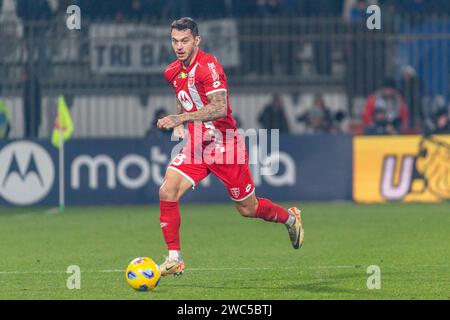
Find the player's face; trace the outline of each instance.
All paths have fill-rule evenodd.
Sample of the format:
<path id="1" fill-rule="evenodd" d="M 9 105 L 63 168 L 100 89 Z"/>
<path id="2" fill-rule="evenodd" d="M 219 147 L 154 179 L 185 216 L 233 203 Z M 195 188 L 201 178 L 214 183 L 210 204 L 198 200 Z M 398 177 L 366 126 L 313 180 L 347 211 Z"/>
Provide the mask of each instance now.
<path id="1" fill-rule="evenodd" d="M 200 36 L 194 37 L 190 29 L 182 30 L 173 29 L 171 34 L 172 40 L 172 47 L 177 57 L 177 59 L 183 62 L 190 61 L 198 46 L 200 42 Z"/>

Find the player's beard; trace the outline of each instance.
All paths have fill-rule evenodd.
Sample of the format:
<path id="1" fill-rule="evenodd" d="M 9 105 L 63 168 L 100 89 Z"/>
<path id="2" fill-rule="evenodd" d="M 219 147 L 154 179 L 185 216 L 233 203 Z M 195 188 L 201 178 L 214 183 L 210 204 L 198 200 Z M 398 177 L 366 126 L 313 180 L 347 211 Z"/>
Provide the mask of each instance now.
<path id="1" fill-rule="evenodd" d="M 188 67 L 193 60 L 198 50 L 197 51 L 195 46 L 190 53 L 189 53 L 185 59 L 181 60 L 180 60 L 183 64 L 184 66 Z"/>

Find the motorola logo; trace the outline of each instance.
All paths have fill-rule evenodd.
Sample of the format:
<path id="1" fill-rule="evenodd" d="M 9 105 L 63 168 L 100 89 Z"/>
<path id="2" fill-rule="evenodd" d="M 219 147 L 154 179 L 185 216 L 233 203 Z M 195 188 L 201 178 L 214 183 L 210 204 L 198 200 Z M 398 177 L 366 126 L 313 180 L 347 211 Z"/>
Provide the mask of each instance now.
<path id="1" fill-rule="evenodd" d="M 49 192 L 53 185 L 55 176 L 54 165 L 50 156 L 46 150 L 37 144 L 27 141 L 22 141 L 18 142 L 13 142 L 0 149 L 0 197 L 12 204 L 19 205 L 32 205 L 43 199 Z"/>

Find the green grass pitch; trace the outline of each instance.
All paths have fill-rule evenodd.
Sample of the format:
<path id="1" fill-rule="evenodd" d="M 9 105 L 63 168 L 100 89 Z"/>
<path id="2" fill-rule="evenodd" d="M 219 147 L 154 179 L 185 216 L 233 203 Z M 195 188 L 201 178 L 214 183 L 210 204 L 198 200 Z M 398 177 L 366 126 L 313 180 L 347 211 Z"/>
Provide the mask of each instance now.
<path id="1" fill-rule="evenodd" d="M 141 206 L 70 208 L 61 214 L 50 213 L 43 209 L 0 209 L 0 299 L 450 299 L 450 203 L 430 205 L 419 204 L 357 205 L 352 203 L 306 203 L 302 206 L 305 231 L 305 244 L 299 251 L 292 249 L 285 227 L 281 225 L 240 217 L 231 205 L 182 205 L 182 245 L 187 271 L 182 277 L 163 278 L 156 290 L 149 292 L 135 292 L 127 285 L 123 271 L 132 259 L 139 256 L 148 256 L 160 264 L 166 251 L 159 225 L 159 211 L 157 206 Z M 81 290 L 70 290 L 66 288 L 67 277 L 66 268 L 71 265 L 78 265 L 81 269 Z M 367 285 L 369 265 L 378 265 L 381 271 L 381 289 L 368 290 Z"/>

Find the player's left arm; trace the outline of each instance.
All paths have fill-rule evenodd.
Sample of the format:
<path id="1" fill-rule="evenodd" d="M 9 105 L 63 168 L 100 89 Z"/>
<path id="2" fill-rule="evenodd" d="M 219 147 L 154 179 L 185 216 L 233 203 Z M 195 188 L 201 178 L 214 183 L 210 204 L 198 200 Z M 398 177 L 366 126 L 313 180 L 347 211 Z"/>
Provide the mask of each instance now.
<path id="1" fill-rule="evenodd" d="M 202 122 L 213 121 L 227 116 L 227 90 L 220 90 L 207 95 L 208 101 L 209 102 L 206 106 L 199 110 L 194 112 L 188 113 L 183 113 L 175 115 L 170 115 L 166 117 L 159 120 L 157 124 L 159 128 L 164 128 L 168 129 L 176 127 L 181 125 L 186 122 L 191 122 L 200 121 Z"/>
<path id="2" fill-rule="evenodd" d="M 203 108 L 195 112 L 182 114 L 183 122 L 189 122 L 200 121 L 204 122 L 209 121 L 213 121 L 227 116 L 227 94 L 226 90 L 220 90 L 207 95 L 208 101 L 209 103 Z"/>
<path id="3" fill-rule="evenodd" d="M 173 133 L 175 137 L 180 139 L 184 139 L 185 135 L 184 125 L 183 123 L 179 125 L 174 127 L 173 128 Z M 180 115 L 184 112 L 180 103 L 177 98 L 177 115 Z"/>

